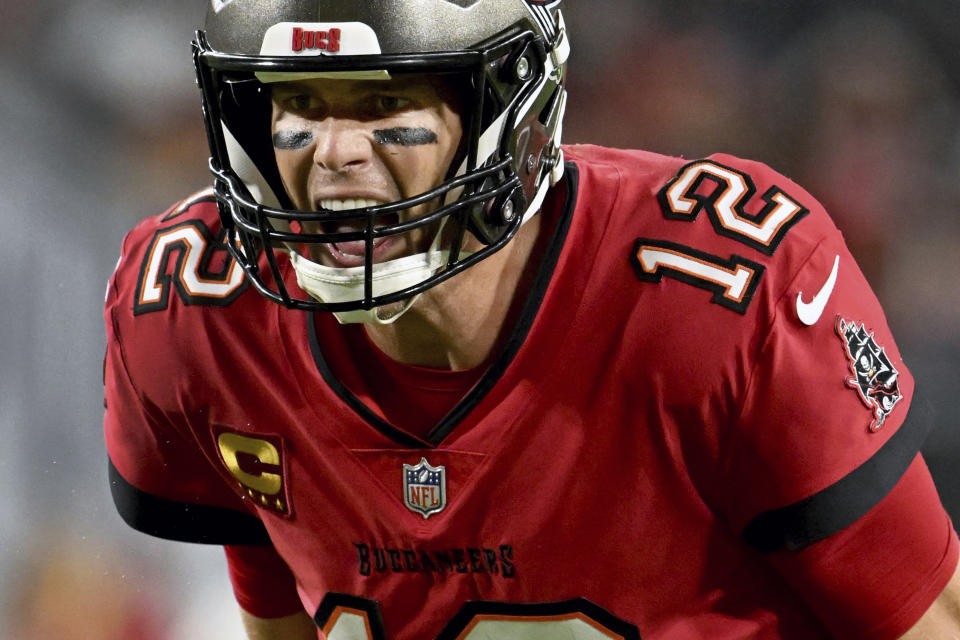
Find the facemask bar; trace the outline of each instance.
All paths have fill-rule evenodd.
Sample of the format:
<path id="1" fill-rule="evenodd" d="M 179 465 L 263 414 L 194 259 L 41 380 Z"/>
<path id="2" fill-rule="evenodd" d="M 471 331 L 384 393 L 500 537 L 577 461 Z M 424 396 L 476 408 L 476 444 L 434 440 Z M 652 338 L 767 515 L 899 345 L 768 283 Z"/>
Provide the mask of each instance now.
<path id="1" fill-rule="evenodd" d="M 374 239 L 401 233 L 437 222 L 448 216 L 458 216 L 473 206 L 510 196 L 518 197 L 520 182 L 515 176 L 495 186 L 472 193 L 416 219 L 378 228 L 374 226 L 378 217 L 437 198 L 449 191 L 467 184 L 481 183 L 490 175 L 506 173 L 514 160 L 509 156 L 472 176 L 463 176 L 413 198 L 376 207 L 339 212 L 296 211 L 271 208 L 253 202 L 243 184 L 236 175 L 210 167 L 216 178 L 215 190 L 219 201 L 229 207 L 233 225 L 228 228 L 228 248 L 250 277 L 259 291 L 277 302 L 293 308 L 310 308 L 323 304 L 323 310 L 338 311 L 360 308 L 366 309 L 397 301 L 421 292 L 429 287 L 421 284 L 392 294 L 376 297 L 372 295 L 373 245 Z M 365 265 L 366 270 L 364 304 L 360 305 L 351 302 L 325 303 L 306 301 L 308 306 L 302 306 L 287 293 L 273 250 L 265 252 L 271 276 L 280 291 L 274 292 L 264 286 L 259 262 L 248 258 L 241 248 L 260 241 L 276 246 L 286 243 L 305 244 L 352 241 L 363 240 L 366 246 Z M 363 219 L 366 225 L 363 231 L 310 234 L 281 231 L 267 225 L 270 217 L 303 222 Z M 459 259 L 463 234 L 455 238 L 441 279 L 436 284 L 469 266 L 503 246 L 518 229 L 520 220 L 517 215 L 516 222 L 504 237 L 463 260 Z"/>
<path id="2" fill-rule="evenodd" d="M 203 32 L 197 32 L 194 54 L 211 152 L 210 165 L 223 226 L 228 231 L 228 248 L 259 293 L 289 308 L 330 311 L 368 309 L 410 298 L 444 281 L 502 248 L 518 231 L 527 200 L 513 158 L 507 149 L 510 136 L 503 133 L 517 118 L 517 111 L 540 82 L 537 76 L 525 82 L 508 111 L 502 114 L 498 148 L 492 163 L 477 169 L 477 143 L 482 133 L 487 74 L 494 65 L 510 57 L 512 52 L 529 49 L 536 36 L 530 31 L 521 31 L 491 48 L 477 51 L 407 55 L 347 56 L 335 58 L 302 60 L 285 57 L 254 57 L 216 53 L 209 48 Z M 324 71 L 365 71 L 386 69 L 394 73 L 459 71 L 470 73 L 476 97 L 467 132 L 465 172 L 424 193 L 403 200 L 373 207 L 343 211 L 299 211 L 266 206 L 256 201 L 239 175 L 231 167 L 219 104 L 220 73 L 291 73 L 317 69 L 320 64 Z M 364 292 L 363 300 L 332 302 L 295 298 L 289 294 L 276 253 L 288 243 L 321 243 L 360 240 L 366 242 Z M 442 220 L 448 216 L 457 221 L 447 261 L 439 272 L 415 285 L 381 296 L 373 296 L 373 242 L 378 238 L 402 233 Z M 483 206 L 508 221 L 500 237 L 486 240 L 488 245 L 460 260 L 461 249 L 471 210 Z M 270 218 L 287 222 L 313 222 L 359 220 L 365 224 L 362 231 L 305 234 L 279 230 L 270 223 Z M 377 219 L 444 196 L 457 189 L 463 190 L 457 199 L 421 217 L 377 228 Z M 272 289 L 266 281 L 260 254 L 264 255 Z"/>

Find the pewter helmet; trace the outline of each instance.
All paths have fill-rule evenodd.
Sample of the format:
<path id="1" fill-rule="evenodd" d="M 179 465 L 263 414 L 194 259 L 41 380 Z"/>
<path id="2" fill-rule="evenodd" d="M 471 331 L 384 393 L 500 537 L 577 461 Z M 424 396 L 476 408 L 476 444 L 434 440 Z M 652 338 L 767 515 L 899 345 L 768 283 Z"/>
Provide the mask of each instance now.
<path id="1" fill-rule="evenodd" d="M 388 303 L 409 302 L 423 291 L 451 277 L 502 248 L 540 207 L 546 194 L 563 172 L 560 132 L 566 99 L 564 83 L 569 46 L 559 0 L 369 0 L 361 3 L 338 0 L 211 0 L 203 30 L 197 32 L 193 50 L 211 156 L 214 188 L 230 251 L 260 293 L 290 308 L 333 311 L 344 321 L 368 321 L 371 311 Z M 463 138 L 444 180 L 426 191 L 395 202 L 338 210 L 296 210 L 281 181 L 270 131 L 272 83 L 308 78 L 391 78 L 410 73 L 443 75 L 460 94 Z M 400 258 L 405 264 L 376 263 L 371 250 L 377 240 L 417 228 L 436 229 L 436 239 L 425 254 Z M 296 247 L 361 240 L 366 247 L 363 267 L 335 269 L 314 264 Z M 415 219 L 403 212 L 429 201 L 437 205 Z M 466 233 L 478 238 L 481 249 L 466 251 L 463 245 Z"/>

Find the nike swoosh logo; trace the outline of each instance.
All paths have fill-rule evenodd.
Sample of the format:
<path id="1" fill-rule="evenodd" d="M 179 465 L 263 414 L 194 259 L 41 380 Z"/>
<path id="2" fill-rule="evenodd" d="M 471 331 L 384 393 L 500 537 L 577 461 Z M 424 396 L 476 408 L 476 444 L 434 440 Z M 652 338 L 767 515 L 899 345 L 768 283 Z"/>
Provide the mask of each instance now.
<path id="1" fill-rule="evenodd" d="M 800 320 L 806 325 L 811 326 L 817 322 L 822 314 L 835 285 L 838 273 L 839 255 L 836 255 L 832 270 L 827 280 L 812 300 L 808 303 L 803 301 L 802 296 L 802 292 L 798 293 L 796 301 L 797 314 Z"/>

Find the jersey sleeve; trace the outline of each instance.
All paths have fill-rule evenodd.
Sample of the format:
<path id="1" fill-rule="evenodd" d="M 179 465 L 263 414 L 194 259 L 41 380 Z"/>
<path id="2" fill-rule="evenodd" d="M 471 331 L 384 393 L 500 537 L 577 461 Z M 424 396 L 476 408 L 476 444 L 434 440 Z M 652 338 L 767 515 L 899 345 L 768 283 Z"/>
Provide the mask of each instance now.
<path id="1" fill-rule="evenodd" d="M 723 463 L 726 484 L 725 509 L 734 529 L 754 548 L 766 554 L 839 637 L 898 637 L 924 613 L 951 576 L 957 560 L 957 540 L 918 451 L 933 421 L 895 344 L 880 306 L 840 236 L 833 231 L 816 243 L 775 299 L 768 300 L 771 321 L 753 366 L 733 438 Z"/>
<path id="2" fill-rule="evenodd" d="M 260 546 L 224 546 L 231 582 L 236 600 L 243 609 L 254 616 L 262 618 L 276 618 L 288 616 L 304 610 L 297 592 L 295 578 L 287 565 L 271 544 Z"/>
<path id="3" fill-rule="evenodd" d="M 262 544 L 268 540 L 264 527 L 217 475 L 190 428 L 186 410 L 173 402 L 169 392 L 176 374 L 176 364 L 165 352 L 161 317 L 158 313 L 144 321 L 134 317 L 132 298 L 137 282 L 144 245 L 140 226 L 125 239 L 122 257 L 108 287 L 105 311 L 107 346 L 104 368 L 105 398 L 104 434 L 108 456 L 111 492 L 120 515 L 131 526 L 146 533 L 169 539 L 218 544 Z"/>
<path id="4" fill-rule="evenodd" d="M 942 508 L 938 495 L 922 457 L 917 456 L 893 490 L 856 522 L 824 540 L 798 551 L 781 551 L 770 554 L 770 560 L 838 638 L 892 639 L 900 637 L 921 617 L 947 584 L 958 562 L 958 542 L 951 521 Z"/>

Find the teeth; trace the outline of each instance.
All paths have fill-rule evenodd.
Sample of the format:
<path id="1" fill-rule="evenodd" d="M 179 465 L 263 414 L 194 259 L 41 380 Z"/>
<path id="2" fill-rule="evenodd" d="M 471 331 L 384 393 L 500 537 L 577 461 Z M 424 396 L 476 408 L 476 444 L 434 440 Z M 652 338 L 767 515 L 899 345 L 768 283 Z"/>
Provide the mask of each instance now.
<path id="1" fill-rule="evenodd" d="M 351 198 L 349 199 L 322 199 L 320 202 L 320 207 L 327 210 L 338 211 L 371 207 L 377 206 L 384 203 L 383 201 L 368 199 L 357 198 L 355 199 Z"/>

